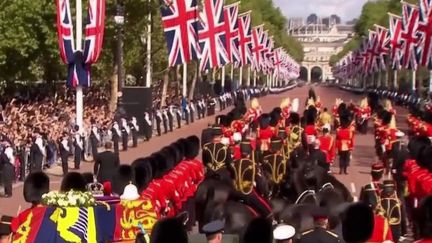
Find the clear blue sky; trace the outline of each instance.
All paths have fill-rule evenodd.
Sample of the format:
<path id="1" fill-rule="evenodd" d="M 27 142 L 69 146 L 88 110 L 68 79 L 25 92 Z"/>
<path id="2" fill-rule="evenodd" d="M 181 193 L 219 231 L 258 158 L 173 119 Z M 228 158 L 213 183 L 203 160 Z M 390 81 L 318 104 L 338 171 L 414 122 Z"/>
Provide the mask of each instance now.
<path id="1" fill-rule="evenodd" d="M 360 15 L 363 4 L 368 0 L 273 0 L 274 4 L 279 7 L 287 18 L 294 17 L 302 17 L 306 18 L 310 13 L 315 13 L 319 16 L 328 16 L 332 14 L 336 14 L 341 17 L 343 21 L 347 21 L 356 18 Z"/>

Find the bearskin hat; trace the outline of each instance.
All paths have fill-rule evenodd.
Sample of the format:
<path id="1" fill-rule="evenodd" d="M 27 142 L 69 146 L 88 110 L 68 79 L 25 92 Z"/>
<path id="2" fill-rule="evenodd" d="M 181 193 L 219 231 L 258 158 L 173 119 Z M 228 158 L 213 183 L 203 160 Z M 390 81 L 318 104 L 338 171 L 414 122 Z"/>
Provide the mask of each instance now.
<path id="1" fill-rule="evenodd" d="M 310 88 L 308 93 L 308 97 L 309 99 L 313 99 L 314 102 L 315 100 L 316 102 L 317 98 L 316 94 L 313 88 Z"/>
<path id="2" fill-rule="evenodd" d="M 186 148 L 185 155 L 186 159 L 190 160 L 194 159 L 199 155 L 200 147 L 200 141 L 198 137 L 196 136 L 189 136 L 186 140 Z"/>
<path id="3" fill-rule="evenodd" d="M 158 179 L 164 176 L 164 175 L 159 168 L 159 164 L 157 159 L 156 158 L 158 153 L 154 153 L 150 157 L 146 158 L 149 160 L 152 170 L 153 179 Z"/>
<path id="4" fill-rule="evenodd" d="M 176 151 L 175 165 L 176 165 L 181 162 L 184 158 L 185 157 L 184 146 L 178 142 L 177 142 L 170 144 L 170 147 L 173 147 Z"/>
<path id="5" fill-rule="evenodd" d="M 114 176 L 113 181 L 112 189 L 114 193 L 118 195 L 122 195 L 124 188 L 132 182 L 134 181 L 134 171 L 132 167 L 133 166 L 123 164 L 118 167 Z"/>
<path id="6" fill-rule="evenodd" d="M 386 125 L 390 124 L 390 123 L 392 119 L 392 114 L 389 112 L 385 110 L 381 113 L 381 115 L 382 125 Z"/>
<path id="7" fill-rule="evenodd" d="M 87 183 L 84 177 L 81 173 L 77 172 L 69 172 L 69 173 L 65 175 L 62 181 L 60 189 L 62 192 L 66 192 L 72 190 L 76 191 L 85 192 Z"/>
<path id="8" fill-rule="evenodd" d="M 170 242 L 183 243 L 188 243 L 188 237 L 187 232 L 183 224 L 180 219 L 176 218 L 167 218 L 157 222 L 152 230 L 150 242 L 155 243 L 166 243 Z"/>
<path id="9" fill-rule="evenodd" d="M 259 119 L 259 124 L 261 129 L 265 129 L 269 127 L 271 119 L 270 115 L 268 114 L 262 114 Z"/>
<path id="10" fill-rule="evenodd" d="M 349 112 L 347 111 L 345 111 L 340 114 L 340 124 L 342 128 L 346 128 L 350 126 L 351 122 L 351 116 Z"/>
<path id="11" fill-rule="evenodd" d="M 173 167 L 174 165 L 175 151 L 169 147 L 164 147 L 159 153 L 162 157 L 160 161 L 159 160 L 160 168 L 164 174 L 168 173 Z"/>
<path id="12" fill-rule="evenodd" d="M 312 106 L 311 107 L 310 106 L 306 112 L 305 110 L 306 122 L 308 125 L 315 124 L 315 122 L 317 118 L 317 113 L 318 113 L 316 108 Z"/>
<path id="13" fill-rule="evenodd" d="M 131 166 L 132 166 L 134 173 L 135 177 L 134 178 L 134 184 L 137 186 L 138 192 L 142 192 L 148 185 L 151 180 L 152 180 L 152 167 L 148 158 L 139 158 L 134 161 Z"/>
<path id="14" fill-rule="evenodd" d="M 181 138 L 177 140 L 176 143 L 177 145 L 178 143 L 179 148 L 183 154 L 184 156 L 186 152 L 186 141 L 188 141 L 184 138 Z"/>
<path id="15" fill-rule="evenodd" d="M 265 219 L 266 218 L 259 217 L 251 221 L 247 228 L 245 233 L 243 242 L 246 243 L 272 243 L 273 241 L 273 229 L 271 224 L 269 220 Z"/>
<path id="16" fill-rule="evenodd" d="M 290 120 L 289 124 L 294 125 L 298 125 L 300 122 L 300 115 L 297 113 L 295 113 L 291 112 L 290 115 L 289 120 Z"/>
<path id="17" fill-rule="evenodd" d="M 30 174 L 26 177 L 26 178 L 24 182 L 23 195 L 26 202 L 34 204 L 38 204 L 40 203 L 42 199 L 42 195 L 49 192 L 50 190 L 50 180 L 48 176 L 44 173 L 42 172 L 35 172 Z"/>
<path id="18" fill-rule="evenodd" d="M 171 160 L 167 162 L 169 163 L 167 164 L 170 169 L 168 170 L 170 170 L 176 165 L 178 161 L 176 160 L 180 157 L 180 153 L 174 146 L 168 145 L 170 146 L 165 146 L 162 150 L 162 151 L 166 151 L 170 156 Z"/>
<path id="19" fill-rule="evenodd" d="M 93 173 L 89 172 L 82 173 L 83 176 L 86 184 L 86 185 L 90 184 L 94 182 L 94 177 Z"/>
<path id="20" fill-rule="evenodd" d="M 417 164 L 422 168 L 428 169 L 428 170 L 432 169 L 432 160 L 431 162 L 432 154 L 432 147 L 430 146 L 425 146 L 424 149 L 421 150 L 419 159 L 416 160 Z"/>
<path id="21" fill-rule="evenodd" d="M 221 115 L 219 121 L 219 125 L 226 127 L 230 126 L 231 122 L 231 118 L 227 115 Z"/>
<path id="22" fill-rule="evenodd" d="M 339 115 L 347 110 L 347 106 L 346 103 L 343 103 L 339 104 L 337 111 L 338 109 L 338 113 Z"/>
<path id="23" fill-rule="evenodd" d="M 431 142 L 429 138 L 425 136 L 416 136 L 411 138 L 408 144 L 408 148 L 409 152 L 411 158 L 417 160 L 417 162 L 420 158 L 422 150 L 429 146 L 431 146 Z"/>
<path id="24" fill-rule="evenodd" d="M 373 232 L 374 226 L 374 215 L 372 209 L 367 205 L 363 203 L 356 203 L 349 206 L 345 211 L 342 216 L 342 229 L 343 239 L 348 243 L 366 242 L 371 236 Z"/>
<path id="25" fill-rule="evenodd" d="M 270 114 L 271 118 L 270 116 L 270 121 L 269 125 L 273 127 L 277 126 L 281 118 L 281 114 L 277 112 L 273 112 Z"/>
<path id="26" fill-rule="evenodd" d="M 419 212 L 418 216 L 419 216 L 418 220 L 419 226 L 419 233 L 421 238 L 428 238 L 428 239 L 432 237 L 432 196 L 427 196 L 429 197 L 424 198 L 420 204 Z"/>

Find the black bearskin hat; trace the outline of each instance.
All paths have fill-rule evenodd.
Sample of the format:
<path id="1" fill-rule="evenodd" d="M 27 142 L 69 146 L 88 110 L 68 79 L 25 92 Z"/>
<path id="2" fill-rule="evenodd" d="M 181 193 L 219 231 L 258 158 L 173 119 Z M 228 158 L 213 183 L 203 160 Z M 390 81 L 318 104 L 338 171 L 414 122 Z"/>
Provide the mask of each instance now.
<path id="1" fill-rule="evenodd" d="M 169 147 L 164 147 L 158 154 L 163 157 L 161 157 L 159 162 L 160 166 L 159 168 L 161 169 L 163 174 L 166 174 L 173 168 L 174 164 L 175 151 L 174 151 Z"/>
<path id="2" fill-rule="evenodd" d="M 418 160 L 416 160 L 417 164 L 422 168 L 427 168 L 425 169 L 431 170 L 432 168 L 432 160 L 431 162 L 432 154 L 432 147 L 430 146 L 425 146 L 423 150 L 421 150 L 421 152 L 420 156 Z"/>
<path id="3" fill-rule="evenodd" d="M 132 167 L 133 166 L 123 164 L 118 167 L 114 176 L 113 181 L 112 190 L 114 194 L 120 195 L 124 192 L 124 188 L 132 182 L 134 181 L 134 171 Z"/>
<path id="4" fill-rule="evenodd" d="M 134 173 L 134 184 L 137 186 L 138 192 L 142 192 L 147 187 L 149 183 L 152 179 L 152 169 L 149 158 L 139 158 L 134 161 L 131 166 L 132 166 Z"/>
<path id="5" fill-rule="evenodd" d="M 87 185 L 84 177 L 81 173 L 77 172 L 68 172 L 70 173 L 66 174 L 62 181 L 60 190 L 63 192 L 66 192 L 72 190 L 76 191 L 85 192 L 86 190 L 86 185 Z"/>
<path id="6" fill-rule="evenodd" d="M 261 129 L 265 129 L 269 127 L 271 118 L 269 114 L 262 114 L 259 119 L 259 124 Z"/>
<path id="7" fill-rule="evenodd" d="M 273 229 L 271 224 L 270 221 L 264 218 L 260 217 L 261 218 L 256 218 L 250 222 L 247 228 L 245 233 L 243 242 L 246 243 L 272 243 L 273 241 Z"/>
<path id="8" fill-rule="evenodd" d="M 174 142 L 176 143 L 173 143 L 169 146 L 176 150 L 176 152 L 175 165 L 176 165 L 181 162 L 184 158 L 185 157 L 184 152 L 184 146 L 178 142 Z"/>
<path id="9" fill-rule="evenodd" d="M 343 112 L 347 111 L 347 107 L 346 103 L 343 103 L 339 104 L 337 111 L 340 116 Z"/>
<path id="10" fill-rule="evenodd" d="M 274 111 L 271 112 L 270 117 L 271 115 L 270 120 L 270 126 L 274 127 L 277 126 L 281 118 L 281 116 L 280 112 L 274 110 Z"/>
<path id="11" fill-rule="evenodd" d="M 291 112 L 290 115 L 289 121 L 290 120 L 289 124 L 294 125 L 298 125 L 300 122 L 300 115 L 297 113 Z"/>
<path id="12" fill-rule="evenodd" d="M 178 144 L 179 148 L 180 150 L 181 148 L 181 153 L 182 153 L 184 157 L 186 153 L 186 144 L 187 140 L 185 138 L 181 138 L 179 139 L 174 143 Z"/>
<path id="13" fill-rule="evenodd" d="M 432 237 L 432 196 L 427 196 L 429 197 L 424 198 L 420 204 L 418 217 L 419 216 L 418 220 L 419 226 L 419 233 L 421 238 L 428 238 L 428 239 Z"/>
<path id="14" fill-rule="evenodd" d="M 169 171 L 174 168 L 174 167 L 177 163 L 176 159 L 181 156 L 175 147 L 171 146 L 167 146 L 163 148 L 162 151 L 167 153 L 168 156 L 169 154 L 169 160 L 167 161 L 168 171 Z"/>
<path id="15" fill-rule="evenodd" d="M 228 127 L 231 125 L 232 118 L 230 116 L 226 115 L 222 115 L 220 118 L 220 123 L 219 123 L 221 126 Z"/>
<path id="16" fill-rule="evenodd" d="M 26 178 L 24 182 L 23 194 L 25 201 L 29 203 L 36 204 L 40 203 L 42 199 L 42 195 L 49 192 L 50 190 L 50 180 L 48 176 L 44 173 L 42 172 L 35 172 L 30 174 L 26 177 Z"/>
<path id="17" fill-rule="evenodd" d="M 186 148 L 185 155 L 186 159 L 190 160 L 194 159 L 199 155 L 200 147 L 200 141 L 198 137 L 196 136 L 189 136 L 187 139 L 186 144 Z"/>
<path id="18" fill-rule="evenodd" d="M 425 136 L 416 136 L 411 138 L 408 144 L 408 148 L 411 159 L 414 159 L 418 161 L 421 155 L 422 150 L 426 148 L 427 146 L 431 146 L 431 142 L 429 138 Z"/>
<path id="19" fill-rule="evenodd" d="M 315 92 L 313 88 L 310 88 L 308 92 L 308 98 L 312 98 L 315 102 L 317 98 Z"/>
<path id="20" fill-rule="evenodd" d="M 183 224 L 180 219 L 174 218 L 169 218 L 158 221 L 153 228 L 150 241 L 153 243 L 188 243 L 188 237 L 187 232 Z"/>
<path id="21" fill-rule="evenodd" d="M 374 227 L 374 215 L 372 209 L 367 205 L 363 203 L 356 203 L 351 205 L 347 208 L 343 214 L 342 219 L 342 229 L 343 239 L 348 243 L 353 243 L 364 242 L 368 240 L 372 235 Z"/>
<path id="22" fill-rule="evenodd" d="M 315 124 L 315 122 L 317 118 L 317 109 L 314 107 L 309 107 L 307 111 L 305 111 L 306 121 L 307 124 L 310 125 Z"/>
<path id="23" fill-rule="evenodd" d="M 159 168 L 159 164 L 156 158 L 157 154 L 156 152 L 146 159 L 148 159 L 149 160 L 152 170 L 153 179 L 158 179 L 164 176 L 164 175 Z"/>
<path id="24" fill-rule="evenodd" d="M 392 114 L 389 112 L 385 110 L 386 111 L 384 111 L 379 115 L 381 115 L 382 125 L 386 125 L 390 124 L 392 118 Z"/>
<path id="25" fill-rule="evenodd" d="M 93 173 L 89 172 L 82 173 L 83 176 L 86 184 L 86 185 L 90 184 L 94 182 L 94 177 Z"/>
<path id="26" fill-rule="evenodd" d="M 282 142 L 281 138 L 277 137 L 272 137 L 271 139 L 270 146 L 270 150 L 274 152 L 280 151 L 282 148 Z"/>
<path id="27" fill-rule="evenodd" d="M 342 128 L 346 128 L 350 126 L 351 122 L 351 117 L 349 113 L 350 112 L 345 111 L 340 114 L 340 124 Z"/>

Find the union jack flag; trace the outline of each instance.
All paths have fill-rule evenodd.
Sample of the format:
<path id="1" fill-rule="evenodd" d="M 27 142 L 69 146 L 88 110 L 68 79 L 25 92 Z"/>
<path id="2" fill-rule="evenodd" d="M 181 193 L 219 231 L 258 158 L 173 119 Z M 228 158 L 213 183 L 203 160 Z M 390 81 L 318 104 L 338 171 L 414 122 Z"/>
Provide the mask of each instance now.
<path id="1" fill-rule="evenodd" d="M 102 48 L 104 31 L 105 9 L 105 0 L 89 0 L 88 11 L 88 16 L 87 23 L 85 29 L 85 42 L 84 55 L 86 58 L 86 64 L 91 64 L 95 63 L 98 59 L 100 55 Z"/>
<path id="2" fill-rule="evenodd" d="M 284 50 L 282 48 L 278 48 L 273 51 L 274 53 L 274 61 L 273 65 L 276 77 L 278 78 L 281 74 L 283 62 L 283 54 Z"/>
<path id="3" fill-rule="evenodd" d="M 168 66 L 171 67 L 182 64 L 187 63 L 192 60 L 197 59 L 200 52 L 197 33 L 199 16 L 197 2 L 197 0 L 161 0 L 161 7 L 162 23 L 164 28 L 165 38 L 167 43 L 168 53 Z"/>
<path id="4" fill-rule="evenodd" d="M 226 43 L 225 45 L 227 53 L 231 63 L 241 63 L 241 58 L 239 48 L 238 49 L 239 43 L 239 38 L 238 21 L 239 3 L 241 2 L 237 2 L 230 5 L 224 6 L 224 17 L 225 35 Z"/>
<path id="5" fill-rule="evenodd" d="M 250 11 L 239 15 L 238 19 L 239 35 L 239 45 L 241 60 L 241 66 L 245 66 L 252 63 L 253 61 L 253 57 L 251 47 L 252 43 L 251 32 L 251 18 L 250 14 L 251 12 Z"/>
<path id="6" fill-rule="evenodd" d="M 207 70 L 211 68 L 220 67 L 228 63 L 230 59 L 226 51 L 225 46 L 225 37 L 224 14 L 223 10 L 224 2 L 223 0 L 204 0 L 204 8 L 200 15 L 199 35 L 199 39 L 201 50 L 201 55 L 200 70 L 203 71 Z"/>
<path id="7" fill-rule="evenodd" d="M 432 0 L 419 0 L 419 21 L 417 29 L 419 36 L 419 42 L 416 48 L 416 52 L 418 56 L 418 63 L 423 66 L 427 66 L 430 69 L 432 69 L 432 42 L 431 44 L 432 38 Z"/>
<path id="8" fill-rule="evenodd" d="M 369 30 L 369 35 L 368 42 L 367 53 L 369 56 L 369 63 L 368 61 L 369 66 L 366 67 L 366 71 L 369 75 L 370 74 L 374 72 L 378 69 L 377 59 L 378 57 L 378 53 L 374 52 L 378 49 L 379 44 L 377 34 L 375 31 Z"/>
<path id="9" fill-rule="evenodd" d="M 388 55 L 390 39 L 389 34 L 389 32 L 387 28 L 377 25 L 375 25 L 377 36 L 378 41 L 377 50 L 374 51 L 378 54 L 378 57 L 379 65 L 382 70 L 386 70 L 386 59 Z"/>
<path id="10" fill-rule="evenodd" d="M 264 45 L 263 41 L 264 35 L 264 25 L 260 25 L 252 28 L 252 46 L 253 60 L 252 69 L 257 70 L 257 71 L 262 69 L 263 61 L 263 55 Z"/>
<path id="11" fill-rule="evenodd" d="M 369 41 L 368 43 L 368 38 L 364 38 L 361 44 L 360 49 L 361 54 L 362 58 L 362 73 L 365 75 L 369 74 L 369 70 L 368 69 L 370 65 L 369 62 L 371 61 L 370 58 L 370 54 L 368 51 Z"/>
<path id="12" fill-rule="evenodd" d="M 69 0 L 56 0 L 57 14 L 57 25 L 58 39 L 60 52 L 60 56 L 62 60 L 65 64 L 69 64 L 73 62 L 73 54 L 75 51 L 75 46 L 73 32 L 73 24 L 71 15 L 70 6 Z"/>
<path id="13" fill-rule="evenodd" d="M 416 6 L 403 2 L 402 3 L 402 26 L 401 41 L 402 49 L 401 64 L 403 68 L 416 70 L 417 64 L 415 52 L 415 47 L 418 42 L 418 38 L 416 32 L 418 24 L 419 14 L 419 10 Z"/>
<path id="14" fill-rule="evenodd" d="M 395 70 L 401 69 L 400 68 L 401 50 L 402 52 L 400 41 L 401 41 L 402 25 L 402 18 L 399 16 L 394 15 L 389 13 L 389 22 L 390 44 L 390 57 L 392 64 L 392 69 Z"/>
<path id="15" fill-rule="evenodd" d="M 273 66 L 274 50 L 273 52 L 274 44 L 273 36 L 269 36 L 268 31 L 265 31 L 263 41 L 264 45 L 263 56 L 263 68 L 262 66 L 263 71 L 267 74 L 269 74 L 272 72 Z"/>

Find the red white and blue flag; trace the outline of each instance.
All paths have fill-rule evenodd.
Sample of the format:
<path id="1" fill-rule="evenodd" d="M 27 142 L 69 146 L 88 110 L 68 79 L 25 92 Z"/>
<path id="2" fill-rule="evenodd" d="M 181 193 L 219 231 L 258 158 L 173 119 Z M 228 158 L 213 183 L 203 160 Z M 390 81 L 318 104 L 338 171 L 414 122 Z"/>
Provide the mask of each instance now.
<path id="1" fill-rule="evenodd" d="M 98 60 L 102 49 L 104 30 L 105 8 L 105 0 L 90 0 L 88 7 L 88 15 L 85 32 L 84 50 L 76 50 L 74 44 L 73 27 L 70 8 L 70 4 L 69 0 L 56 0 L 57 12 L 57 27 L 60 55 L 63 62 L 68 65 L 67 85 L 74 88 L 78 86 L 89 87 L 90 85 L 90 66 Z"/>
<path id="2" fill-rule="evenodd" d="M 377 25 L 375 25 L 377 35 L 378 43 L 377 48 L 374 53 L 377 53 L 378 57 L 377 61 L 379 66 L 382 70 L 386 70 L 387 66 L 386 65 L 386 60 L 388 55 L 389 49 L 389 45 L 390 41 L 389 32 L 387 28 Z"/>
<path id="3" fill-rule="evenodd" d="M 253 58 L 252 69 L 257 70 L 257 71 L 262 69 L 263 65 L 263 60 L 264 42 L 264 25 L 258 25 L 260 26 L 253 27 L 252 30 L 252 48 Z"/>
<path id="4" fill-rule="evenodd" d="M 390 56 L 392 67 L 393 70 L 397 70 L 400 69 L 400 61 L 402 53 L 401 44 L 402 23 L 402 19 L 400 16 L 392 15 L 394 14 L 389 14 L 389 22 L 390 44 Z"/>
<path id="5" fill-rule="evenodd" d="M 198 40 L 198 28 L 199 14 L 197 0 L 161 0 L 162 3 L 161 8 L 162 21 L 168 50 L 168 66 L 171 67 L 189 62 L 190 61 L 198 58 L 200 51 Z"/>
<path id="6" fill-rule="evenodd" d="M 402 23 L 401 44 L 402 50 L 401 63 L 402 67 L 408 69 L 413 69 L 413 70 L 417 69 L 417 62 L 415 52 L 415 47 L 418 42 L 417 30 L 419 17 L 419 10 L 417 6 L 412 5 L 402 1 Z"/>
<path id="7" fill-rule="evenodd" d="M 245 66 L 252 63 L 253 61 L 252 48 L 251 50 L 252 45 L 251 28 L 251 18 L 250 13 L 252 12 L 248 12 L 241 14 L 240 13 L 238 19 L 239 37 L 239 47 L 241 59 L 241 66 Z"/>
<path id="8" fill-rule="evenodd" d="M 224 15 L 225 37 L 226 43 L 225 45 L 227 53 L 231 63 L 241 63 L 241 58 L 239 48 L 239 38 L 238 21 L 238 17 L 239 7 L 240 1 L 229 5 L 224 6 Z"/>
<path id="9" fill-rule="evenodd" d="M 419 37 L 419 42 L 416 47 L 416 51 L 418 59 L 418 62 L 420 65 L 428 67 L 428 69 L 432 69 L 432 42 L 431 44 L 432 36 L 432 0 L 419 0 L 419 20 L 417 30 Z"/>

